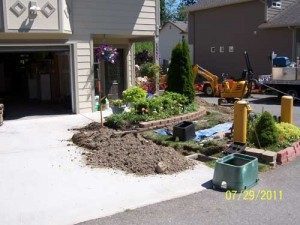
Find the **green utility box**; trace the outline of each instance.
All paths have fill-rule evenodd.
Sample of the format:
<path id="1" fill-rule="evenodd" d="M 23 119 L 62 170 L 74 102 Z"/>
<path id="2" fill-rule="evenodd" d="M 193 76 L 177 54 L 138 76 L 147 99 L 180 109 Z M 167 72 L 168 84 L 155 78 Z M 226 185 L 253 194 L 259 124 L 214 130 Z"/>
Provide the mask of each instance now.
<path id="1" fill-rule="evenodd" d="M 218 160 L 217 160 L 214 173 L 213 181 L 212 181 L 214 190 L 216 188 L 230 190 L 234 190 L 240 192 L 244 190 L 252 187 L 257 184 L 258 180 L 258 158 L 242 154 L 237 154 L 232 154 L 224 157 Z"/>

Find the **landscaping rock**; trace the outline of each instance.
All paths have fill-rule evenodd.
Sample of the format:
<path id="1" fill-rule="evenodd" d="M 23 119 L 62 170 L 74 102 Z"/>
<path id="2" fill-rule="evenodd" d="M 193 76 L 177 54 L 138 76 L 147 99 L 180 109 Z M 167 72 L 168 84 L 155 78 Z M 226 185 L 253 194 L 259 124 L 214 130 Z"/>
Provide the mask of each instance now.
<path id="1" fill-rule="evenodd" d="M 162 174 L 166 172 L 168 168 L 163 162 L 159 162 L 156 167 L 155 170 L 157 173 Z"/>
<path id="2" fill-rule="evenodd" d="M 267 163 L 271 165 L 271 164 L 275 162 L 276 163 L 277 154 L 276 152 L 268 151 L 264 151 L 264 152 L 261 157 L 262 157 L 262 161 L 265 163 Z"/>
<path id="3" fill-rule="evenodd" d="M 256 157 L 259 159 L 261 159 L 263 154 L 265 151 L 265 150 L 253 148 L 246 148 L 245 150 L 245 154 Z"/>

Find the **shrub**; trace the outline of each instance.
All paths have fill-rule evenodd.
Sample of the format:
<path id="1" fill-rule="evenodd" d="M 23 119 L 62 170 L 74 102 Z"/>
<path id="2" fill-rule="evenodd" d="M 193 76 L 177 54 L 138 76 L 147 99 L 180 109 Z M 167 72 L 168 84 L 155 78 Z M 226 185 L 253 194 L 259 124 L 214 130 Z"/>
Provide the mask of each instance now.
<path id="1" fill-rule="evenodd" d="M 160 67 L 156 64 L 150 63 L 146 63 L 142 65 L 140 69 L 140 72 L 142 76 L 146 76 L 151 79 L 157 79 L 155 78 L 159 75 Z"/>
<path id="2" fill-rule="evenodd" d="M 135 125 L 142 121 L 147 121 L 148 119 L 148 117 L 144 115 L 139 115 L 133 112 L 125 112 L 122 114 L 114 114 L 106 118 L 105 126 L 116 129 L 121 129 Z"/>
<path id="3" fill-rule="evenodd" d="M 162 96 L 165 98 L 171 99 L 172 101 L 176 101 L 178 103 L 182 105 L 187 105 L 189 102 L 188 98 L 184 95 L 172 92 L 165 92 Z"/>
<path id="4" fill-rule="evenodd" d="M 134 108 L 137 114 L 148 114 L 149 112 L 149 103 L 150 101 L 146 99 L 141 99 L 143 100 L 140 100 L 135 103 L 134 104 Z"/>
<path id="5" fill-rule="evenodd" d="M 114 114 L 106 118 L 106 120 L 105 125 L 112 128 L 118 129 L 124 127 L 125 123 L 123 116 L 123 114 Z"/>
<path id="6" fill-rule="evenodd" d="M 150 100 L 149 103 L 149 109 L 152 114 L 154 113 L 158 113 L 162 112 L 164 108 L 163 109 L 163 105 L 162 100 L 163 100 L 161 96 L 157 97 L 155 97 Z"/>
<path id="7" fill-rule="evenodd" d="M 183 40 L 182 43 L 177 44 L 177 46 L 173 49 L 172 54 L 170 67 L 169 67 L 167 84 L 168 86 L 167 91 L 183 94 L 187 97 L 190 103 L 193 102 L 195 96 L 194 85 L 194 76 L 192 72 L 192 67 L 190 58 L 189 53 L 189 49 L 187 44 L 185 40 Z"/>
<path id="8" fill-rule="evenodd" d="M 112 105 L 116 107 L 122 107 L 124 104 L 123 100 L 119 99 L 115 99 L 117 100 L 112 100 Z"/>
<path id="9" fill-rule="evenodd" d="M 300 140 L 300 128 L 292 124 L 286 123 L 278 123 L 280 124 L 276 124 L 276 126 L 278 130 L 279 136 L 279 140 L 280 142 L 284 142 L 286 141 L 292 143 L 292 142 Z"/>
<path id="10" fill-rule="evenodd" d="M 127 103 L 133 103 L 133 104 L 139 101 L 140 100 L 146 99 L 147 93 L 146 91 L 139 87 L 135 86 L 133 86 L 123 92 L 123 101 Z"/>
<path id="11" fill-rule="evenodd" d="M 256 147 L 268 147 L 277 143 L 278 141 L 278 131 L 273 116 L 268 112 L 263 112 L 258 118 L 255 123 L 253 127 L 250 130 L 249 134 L 249 138 L 251 143 L 255 144 Z"/>

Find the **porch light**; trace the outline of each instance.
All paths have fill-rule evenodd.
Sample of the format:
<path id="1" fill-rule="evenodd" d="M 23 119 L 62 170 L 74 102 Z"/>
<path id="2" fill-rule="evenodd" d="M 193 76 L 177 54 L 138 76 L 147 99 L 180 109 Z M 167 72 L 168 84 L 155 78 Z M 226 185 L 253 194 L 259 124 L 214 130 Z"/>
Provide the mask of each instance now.
<path id="1" fill-rule="evenodd" d="M 30 1 L 30 6 L 29 10 L 31 15 L 37 15 L 37 12 L 42 10 L 41 9 L 41 8 L 37 6 L 37 3 L 32 1 Z"/>

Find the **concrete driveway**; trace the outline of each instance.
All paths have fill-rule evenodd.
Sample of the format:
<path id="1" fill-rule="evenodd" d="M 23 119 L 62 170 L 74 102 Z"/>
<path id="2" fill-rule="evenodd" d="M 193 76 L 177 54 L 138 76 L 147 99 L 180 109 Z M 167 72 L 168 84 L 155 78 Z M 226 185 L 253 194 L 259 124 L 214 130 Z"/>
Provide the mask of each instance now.
<path id="1" fill-rule="evenodd" d="M 127 175 L 121 172 L 107 169 L 93 169 L 85 166 L 81 159 L 81 149 L 74 146 L 69 146 L 68 140 L 72 137 L 73 131 L 67 130 L 90 123 L 90 118 L 98 118 L 97 114 L 92 115 L 69 115 L 6 121 L 0 128 L 0 224 L 11 225 L 62 225 L 73 224 L 105 216 L 154 203 L 198 192 L 206 188 L 201 185 L 212 178 L 213 170 L 201 164 L 197 165 L 195 169 L 174 175 L 166 176 L 158 176 L 138 177 L 131 175 Z"/>

